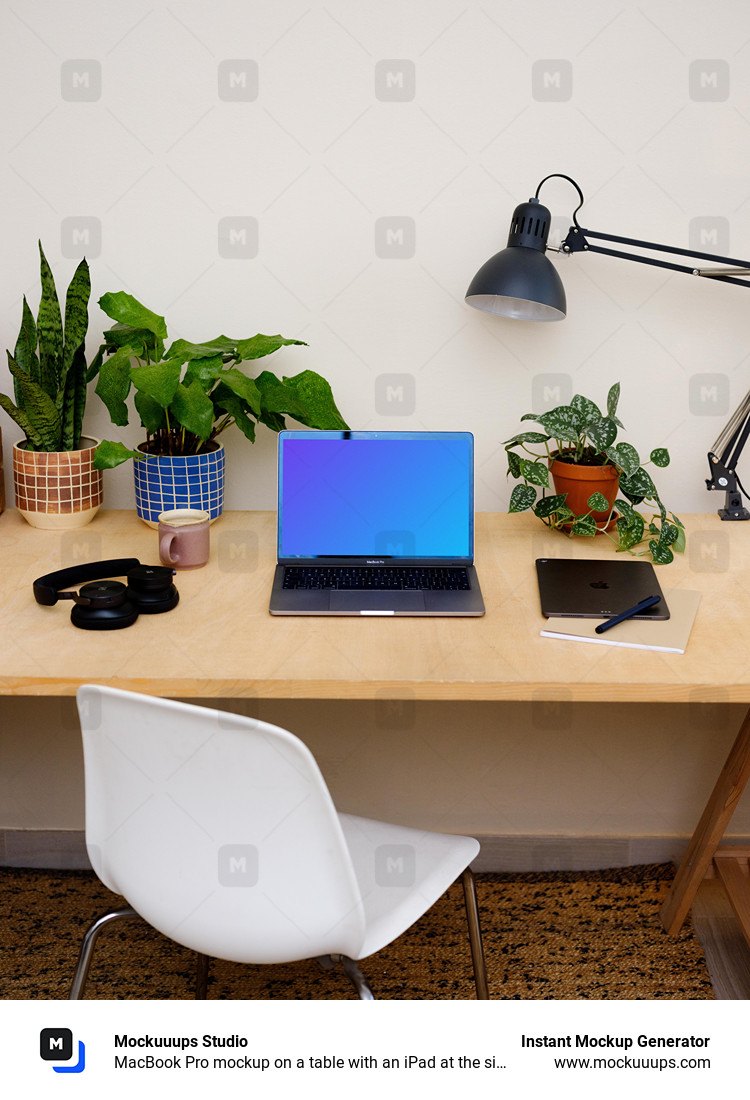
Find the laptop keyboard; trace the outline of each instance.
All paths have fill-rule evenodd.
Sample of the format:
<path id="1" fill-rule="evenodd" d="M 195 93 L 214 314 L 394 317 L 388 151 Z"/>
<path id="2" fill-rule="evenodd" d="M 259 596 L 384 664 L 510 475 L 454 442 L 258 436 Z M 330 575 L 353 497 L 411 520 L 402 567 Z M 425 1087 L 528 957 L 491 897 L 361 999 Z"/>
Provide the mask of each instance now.
<path id="1" fill-rule="evenodd" d="M 320 567 L 286 566 L 284 572 L 283 589 L 288 590 L 353 590 L 366 591 L 377 590 L 428 591 L 451 590 L 455 591 L 470 590 L 470 583 L 467 570 L 462 567 L 411 567 L 407 566 L 389 567 Z"/>

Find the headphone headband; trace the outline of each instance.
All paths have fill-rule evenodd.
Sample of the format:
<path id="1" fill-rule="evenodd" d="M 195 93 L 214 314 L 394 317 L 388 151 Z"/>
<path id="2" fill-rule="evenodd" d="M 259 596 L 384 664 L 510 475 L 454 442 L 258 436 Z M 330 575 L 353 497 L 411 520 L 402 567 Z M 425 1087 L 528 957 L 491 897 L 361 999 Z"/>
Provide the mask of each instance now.
<path id="1" fill-rule="evenodd" d="M 60 591 L 75 585 L 95 580 L 125 575 L 132 569 L 141 565 L 137 558 L 121 558 L 86 564 L 56 571 L 37 579 L 33 583 L 33 592 L 36 602 L 45 606 L 53 606 L 58 602 Z"/>

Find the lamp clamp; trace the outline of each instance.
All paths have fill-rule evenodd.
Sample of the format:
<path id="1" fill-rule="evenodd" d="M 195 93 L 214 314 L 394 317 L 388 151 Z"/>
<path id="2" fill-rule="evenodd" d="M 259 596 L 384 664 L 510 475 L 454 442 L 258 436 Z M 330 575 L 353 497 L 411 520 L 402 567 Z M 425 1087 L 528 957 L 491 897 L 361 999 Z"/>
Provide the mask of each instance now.
<path id="1" fill-rule="evenodd" d="M 723 520 L 750 520 L 750 511 L 743 505 L 741 492 L 736 472 L 728 468 L 714 452 L 708 452 L 708 458 L 711 477 L 706 479 L 706 486 L 707 490 L 725 491 L 725 502 L 724 507 L 717 510 L 719 517 Z"/>

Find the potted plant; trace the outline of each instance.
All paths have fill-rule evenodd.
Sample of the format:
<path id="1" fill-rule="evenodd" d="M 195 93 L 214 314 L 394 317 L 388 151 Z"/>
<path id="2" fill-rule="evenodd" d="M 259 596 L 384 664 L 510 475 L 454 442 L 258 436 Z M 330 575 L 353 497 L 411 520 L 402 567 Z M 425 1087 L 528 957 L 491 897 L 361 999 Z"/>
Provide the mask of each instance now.
<path id="1" fill-rule="evenodd" d="M 654 449 L 644 465 L 635 447 L 626 442 L 616 442 L 619 428 L 624 427 L 616 415 L 621 386 L 617 382 L 609 391 L 605 415 L 592 400 L 576 394 L 569 405 L 559 407 L 543 414 L 527 413 L 520 419 L 536 421 L 545 430 L 521 432 L 505 442 L 509 475 L 522 481 L 512 489 L 509 512 L 519 512 L 530 508 L 547 525 L 573 535 L 593 536 L 602 531 L 616 543 L 618 550 L 651 557 L 655 563 L 664 564 L 673 561 L 673 551 L 684 551 L 685 534 L 683 525 L 675 515 L 666 511 L 646 466 L 666 467 L 670 460 L 667 449 Z M 645 503 L 648 516 L 638 511 L 637 507 Z M 548 495 L 551 473 L 555 492 Z"/>
<path id="2" fill-rule="evenodd" d="M 15 403 L 6 394 L 0 394 L 0 404 L 24 433 L 25 438 L 13 446 L 13 468 L 16 505 L 29 523 L 35 527 L 58 530 L 83 526 L 93 518 L 102 501 L 102 473 L 93 467 L 93 456 L 99 441 L 81 435 L 86 398 L 87 372 L 85 349 L 90 291 L 90 272 L 85 258 L 77 267 L 66 293 L 64 323 L 52 272 L 39 241 L 41 268 L 41 297 L 36 321 L 24 296 L 21 327 L 13 354 L 7 352 L 9 369 L 13 378 Z"/>
<path id="3" fill-rule="evenodd" d="M 166 348 L 167 329 L 165 320 L 122 291 L 103 295 L 98 304 L 116 324 L 105 333 L 101 357 L 88 376 L 98 375 L 96 392 L 107 406 L 114 425 L 127 426 L 129 416 L 126 398 L 134 388 L 134 404 L 147 438 L 133 451 L 120 442 L 103 441 L 97 450 L 94 463 L 98 469 L 111 468 L 134 458 L 137 514 L 152 526 L 157 524 L 159 512 L 177 507 L 196 507 L 207 511 L 214 520 L 223 509 L 224 450 L 220 435 L 234 425 L 253 443 L 258 422 L 277 432 L 284 428 L 286 414 L 308 427 L 346 430 L 347 426 L 337 408 L 327 381 L 311 369 L 283 379 L 266 370 L 252 379 L 241 367 L 245 364 L 264 357 L 287 345 L 303 345 L 303 341 L 259 334 L 239 341 L 222 336 L 198 344 L 179 339 Z"/>

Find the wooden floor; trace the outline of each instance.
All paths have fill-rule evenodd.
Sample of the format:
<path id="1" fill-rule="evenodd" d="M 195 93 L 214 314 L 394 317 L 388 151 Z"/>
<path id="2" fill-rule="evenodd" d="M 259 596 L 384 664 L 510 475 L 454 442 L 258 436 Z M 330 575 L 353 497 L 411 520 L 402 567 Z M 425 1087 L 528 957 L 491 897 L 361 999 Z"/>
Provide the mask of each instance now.
<path id="1" fill-rule="evenodd" d="M 711 980 L 717 999 L 750 999 L 750 949 L 719 881 L 715 878 L 708 878 L 703 880 L 692 908 L 692 917 L 696 935 L 704 951 Z"/>

